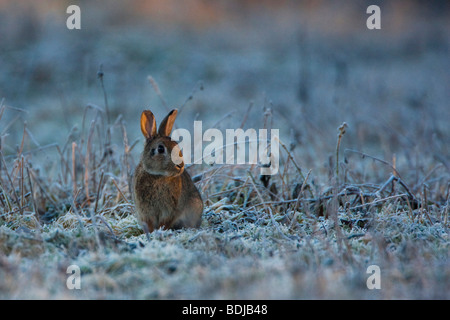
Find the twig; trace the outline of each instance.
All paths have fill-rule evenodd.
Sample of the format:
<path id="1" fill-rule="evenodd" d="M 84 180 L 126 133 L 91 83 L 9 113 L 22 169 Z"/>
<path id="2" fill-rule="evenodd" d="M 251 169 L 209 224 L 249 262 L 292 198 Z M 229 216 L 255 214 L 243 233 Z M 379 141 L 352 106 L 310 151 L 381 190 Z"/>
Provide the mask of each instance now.
<path id="1" fill-rule="evenodd" d="M 381 193 L 389 184 L 393 182 L 396 178 L 394 175 L 391 175 L 389 179 L 376 191 L 376 194 L 381 195 Z"/>
<path id="2" fill-rule="evenodd" d="M 360 208 L 367 206 L 374 205 L 379 203 L 386 202 L 386 201 L 398 198 L 401 198 L 407 196 L 407 194 L 403 193 L 405 194 L 396 195 L 385 198 L 379 199 L 372 202 L 367 203 L 356 206 L 354 206 L 347 209 L 352 210 Z"/>
<path id="3" fill-rule="evenodd" d="M 409 188 L 404 182 L 401 178 L 397 177 L 395 177 L 395 180 L 398 181 L 401 186 L 403 186 L 403 187 L 407 193 L 409 197 L 417 203 L 421 202 L 419 201 L 418 201 L 414 195 L 411 192 Z"/>
<path id="4" fill-rule="evenodd" d="M 401 177 L 399 173 L 395 168 L 393 165 L 386 161 L 373 156 L 367 154 L 356 150 L 349 149 L 345 149 L 343 153 L 350 152 L 359 154 L 363 158 L 367 157 L 380 162 L 388 166 L 392 169 L 395 174 L 395 176 L 399 178 Z"/>

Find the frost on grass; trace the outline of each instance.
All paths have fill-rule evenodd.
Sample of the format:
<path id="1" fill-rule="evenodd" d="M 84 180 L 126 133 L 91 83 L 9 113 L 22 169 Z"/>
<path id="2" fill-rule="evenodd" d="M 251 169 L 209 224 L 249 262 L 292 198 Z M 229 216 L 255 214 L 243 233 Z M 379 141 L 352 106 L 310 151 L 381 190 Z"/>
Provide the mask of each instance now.
<path id="1" fill-rule="evenodd" d="M 357 33 L 339 37 L 339 29 L 328 35 L 322 24 L 316 30 L 314 21 L 322 21 L 325 7 L 315 13 L 303 8 L 279 19 L 256 17 L 257 27 L 241 32 L 214 29 L 186 37 L 188 30 L 179 33 L 173 28 L 128 25 L 117 34 L 120 26 L 99 28 L 87 38 L 52 31 L 55 23 L 48 17 L 32 33 L 17 24 L 25 19 L 12 12 L 1 17 L 29 38 L 26 46 L 15 46 L 15 33 L 5 38 L 1 45 L 13 48 L 0 56 L 2 63 L 0 113 L 0 298 L 73 298 L 150 299 L 177 298 L 201 299 L 394 298 L 450 298 L 449 225 L 449 182 L 448 71 L 448 29 L 413 19 L 416 30 L 387 34 L 381 30 L 373 39 Z M 184 111 L 177 124 L 189 130 L 194 120 L 204 120 L 204 128 L 280 128 L 280 170 L 276 176 L 260 176 L 258 166 L 217 165 L 188 167 L 206 204 L 200 230 L 159 230 L 147 235 L 138 223 L 128 184 L 142 147 L 137 117 L 145 104 L 161 114 L 170 103 Z M 81 268 L 81 291 L 66 288 L 67 267 L 74 264 Z M 367 267 L 375 264 L 381 268 L 381 290 L 367 290 Z M 96 83 L 97 56 L 104 62 L 102 84 Z M 111 11 L 93 8 L 84 12 L 106 18 Z M 151 69 L 152 86 L 145 82 Z M 300 24 L 311 15 L 309 27 Z M 343 16 L 328 11 L 330 18 Z M 117 22 L 115 11 L 109 21 Z"/>
<path id="2" fill-rule="evenodd" d="M 0 218 L 0 293 L 2 298 L 53 298 L 216 299 L 379 298 L 448 298 L 449 280 L 448 197 L 441 178 L 434 180 L 432 187 L 412 189 L 391 165 L 385 172 L 386 179 L 380 181 L 364 173 L 364 158 L 341 164 L 344 172 L 329 170 L 330 181 L 319 183 L 316 174 L 309 172 L 305 175 L 293 156 L 282 141 L 281 166 L 279 174 L 274 176 L 259 176 L 259 167 L 231 165 L 190 168 L 205 203 L 202 226 L 198 229 L 157 230 L 149 234 L 145 233 L 138 222 L 128 184 L 130 178 L 128 144 L 121 152 L 116 143 L 113 147 L 119 155 L 105 164 L 96 161 L 112 147 L 103 145 L 100 137 L 90 141 L 97 148 L 87 148 L 81 139 L 74 143 L 73 152 L 78 148 L 79 158 L 68 151 L 44 174 L 36 169 L 33 157 L 21 155 L 7 158 L 1 153 L 3 167 Z M 382 290 L 370 290 L 366 288 L 367 267 L 374 264 L 382 269 Z M 70 290 L 66 287 L 67 269 L 71 265 L 78 265 L 81 271 L 81 290 Z M 126 132 L 123 126 L 120 131 L 123 139 Z"/>
<path id="3" fill-rule="evenodd" d="M 131 207 L 117 215 L 113 209 L 97 216 L 88 216 L 82 211 L 75 213 L 69 211 L 50 223 L 43 225 L 26 223 L 26 219 L 17 214 L 8 214 L 10 221 L 3 221 L 0 228 L 1 274 L 2 297 L 37 298 L 130 298 L 142 299 L 179 298 L 259 298 L 263 299 L 322 298 L 445 298 L 448 291 L 448 238 L 447 229 L 442 222 L 431 223 L 417 217 L 418 212 L 413 212 L 414 218 L 406 211 L 395 211 L 390 207 L 378 209 L 369 214 L 354 213 L 338 210 L 337 221 L 300 210 L 294 213 L 289 207 L 279 210 L 272 204 L 272 216 L 262 210 L 250 210 L 230 204 L 229 197 L 205 207 L 203 224 L 199 230 L 159 230 L 147 235 L 141 229 Z M 367 265 L 378 264 L 383 272 L 382 282 L 383 290 L 377 292 L 368 290 L 365 285 Z M 65 286 L 67 265 L 78 264 L 82 273 L 82 290 L 68 290 Z M 19 273 L 26 276 L 20 281 L 11 281 L 19 277 Z"/>

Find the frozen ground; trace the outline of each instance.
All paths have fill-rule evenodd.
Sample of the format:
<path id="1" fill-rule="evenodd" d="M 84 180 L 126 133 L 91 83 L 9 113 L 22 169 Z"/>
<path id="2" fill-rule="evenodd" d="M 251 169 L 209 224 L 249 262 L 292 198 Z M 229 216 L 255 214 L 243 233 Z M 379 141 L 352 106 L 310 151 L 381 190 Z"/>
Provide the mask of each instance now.
<path id="1" fill-rule="evenodd" d="M 15 3 L 0 0 L 0 104 L 1 163 L 0 216 L 0 298 L 38 298 L 199 299 L 400 298 L 448 299 L 450 290 L 448 225 L 450 113 L 448 106 L 450 77 L 448 5 L 424 7 L 408 0 L 382 4 L 382 30 L 370 31 L 365 27 L 365 3 L 343 8 L 322 2 L 258 6 L 251 2 L 213 5 L 193 0 L 177 6 L 173 1 L 150 1 L 114 2 L 106 9 L 82 1 L 82 30 L 70 31 L 65 26 L 65 7 L 48 1 Z M 146 236 L 137 224 L 127 180 L 143 146 L 138 122 L 141 110 L 149 106 L 160 120 L 171 106 L 183 108 L 176 126 L 191 129 L 194 120 L 202 120 L 205 128 L 279 128 L 283 145 L 280 173 L 268 181 L 259 179 L 259 168 L 247 166 L 190 166 L 191 175 L 205 174 L 197 183 L 205 202 L 204 220 L 200 230 L 158 231 Z M 66 283 L 68 265 L 80 266 L 82 290 L 67 290 Z M 380 265 L 382 290 L 367 290 L 368 265 Z M 345 121 L 348 125 L 339 148 L 339 172 L 336 176 L 337 128 Z M 97 74 L 102 64 L 104 92 Z"/>

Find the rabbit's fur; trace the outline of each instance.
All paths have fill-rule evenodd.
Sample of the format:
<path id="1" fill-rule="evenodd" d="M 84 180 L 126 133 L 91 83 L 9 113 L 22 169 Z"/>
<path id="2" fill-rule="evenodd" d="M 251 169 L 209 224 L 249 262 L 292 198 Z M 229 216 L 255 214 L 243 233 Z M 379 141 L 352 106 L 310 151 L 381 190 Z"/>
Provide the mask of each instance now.
<path id="1" fill-rule="evenodd" d="M 184 162 L 178 144 L 169 137 L 177 114 L 177 109 L 173 109 L 164 119 L 161 123 L 157 133 L 156 128 L 156 123 L 153 113 L 148 110 L 143 111 L 141 117 L 141 130 L 146 139 L 145 146 L 140 161 L 135 170 L 133 178 L 133 191 L 136 209 L 140 221 L 149 232 L 159 228 L 172 229 L 187 228 L 191 227 L 196 228 L 200 227 L 203 208 L 203 203 L 201 197 L 190 176 L 184 167 Z"/>

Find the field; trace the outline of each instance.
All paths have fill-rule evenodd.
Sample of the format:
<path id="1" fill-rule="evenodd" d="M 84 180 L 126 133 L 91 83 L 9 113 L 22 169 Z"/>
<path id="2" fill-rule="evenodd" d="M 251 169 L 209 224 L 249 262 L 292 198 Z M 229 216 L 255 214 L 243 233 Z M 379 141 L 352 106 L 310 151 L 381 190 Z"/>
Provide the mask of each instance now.
<path id="1" fill-rule="evenodd" d="M 68 2 L 0 1 L 0 224 L 0 299 L 450 299 L 449 223 L 450 165 L 450 58 L 450 10 L 446 0 L 425 5 L 420 1 L 359 1 L 345 7 L 333 2 L 255 1 L 110 1 L 108 7 L 81 0 L 81 30 L 69 30 L 66 26 Z M 192 164 L 188 169 L 201 193 L 205 206 L 201 229 L 143 231 L 137 219 L 129 183 L 145 142 L 138 125 L 141 111 L 150 107 L 159 122 L 173 106 L 179 109 L 176 127 L 192 130 L 194 120 L 202 121 L 204 129 L 280 129 L 280 171 L 272 176 L 261 175 L 259 165 Z M 382 29 L 368 30 L 366 7 L 377 2 L 382 9 Z M 379 266 L 381 289 L 368 289 L 369 266 Z M 71 265 L 81 268 L 80 289 L 68 289 Z"/>

